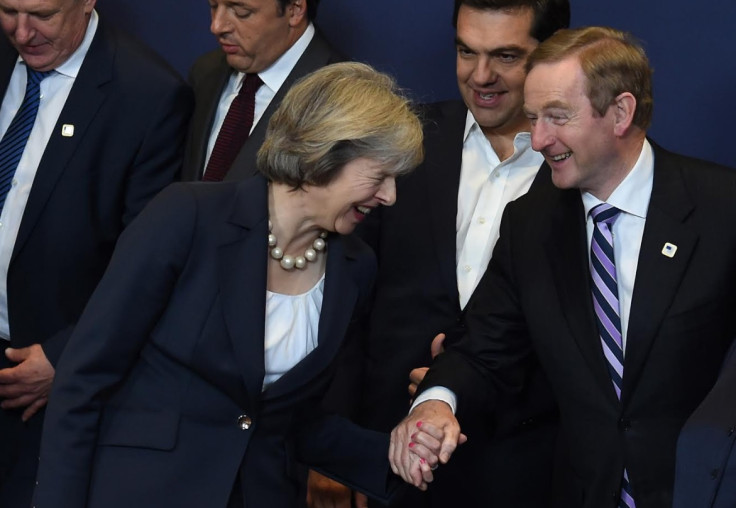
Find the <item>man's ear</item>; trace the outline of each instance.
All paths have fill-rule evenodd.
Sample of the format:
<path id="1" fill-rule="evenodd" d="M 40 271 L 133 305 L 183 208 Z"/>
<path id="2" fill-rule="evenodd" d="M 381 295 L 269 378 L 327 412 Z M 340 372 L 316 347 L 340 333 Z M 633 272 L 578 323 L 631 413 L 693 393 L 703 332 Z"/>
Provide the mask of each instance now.
<path id="1" fill-rule="evenodd" d="M 288 4 L 286 13 L 289 18 L 289 23 L 291 27 L 296 27 L 308 21 L 307 12 L 307 2 L 310 0 L 294 0 Z"/>
<path id="2" fill-rule="evenodd" d="M 636 98 L 629 92 L 623 92 L 616 97 L 612 105 L 614 109 L 614 120 L 615 118 L 614 131 L 615 135 L 622 136 L 627 132 L 633 123 L 633 119 L 636 111 Z"/>
<path id="3" fill-rule="evenodd" d="M 85 14 L 89 15 L 91 13 L 95 6 L 96 2 L 96 0 L 84 0 L 83 2 L 84 6 L 84 10 Z"/>

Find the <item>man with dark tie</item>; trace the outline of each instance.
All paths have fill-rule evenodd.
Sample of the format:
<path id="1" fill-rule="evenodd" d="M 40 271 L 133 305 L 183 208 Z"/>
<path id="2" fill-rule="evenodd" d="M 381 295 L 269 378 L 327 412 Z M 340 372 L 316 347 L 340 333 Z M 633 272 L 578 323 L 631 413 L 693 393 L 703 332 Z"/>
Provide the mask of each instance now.
<path id="1" fill-rule="evenodd" d="M 184 132 L 191 109 L 191 93 L 184 82 L 148 49 L 106 25 L 94 10 L 95 0 L 0 0 L 0 24 L 5 35 L 0 42 L 0 85 L 3 95 L 0 111 L 0 336 L 4 350 L 0 359 L 0 507 L 29 507 L 35 476 L 43 413 L 56 365 L 72 329 L 105 268 L 120 232 L 155 194 L 174 179 L 181 166 Z"/>
<path id="2" fill-rule="evenodd" d="M 211 30 L 221 47 L 200 57 L 191 68 L 189 79 L 195 94 L 195 108 L 189 130 L 182 179 L 190 181 L 196 180 L 213 181 L 243 179 L 256 173 L 256 153 L 264 139 L 268 120 L 292 84 L 301 77 L 323 66 L 340 61 L 342 57 L 333 49 L 312 23 L 320 0 L 210 0 Z"/>
<path id="3" fill-rule="evenodd" d="M 643 48 L 629 35 L 609 28 L 593 27 L 560 31 L 538 46 L 528 59 L 523 108 L 531 122 L 532 147 L 544 155 L 551 181 L 506 206 L 499 239 L 487 271 L 476 290 L 466 316 L 467 334 L 438 358 L 427 374 L 411 412 L 393 431 L 390 457 L 395 471 L 418 487 L 433 479 L 432 466 L 447 462 L 462 437 L 456 416 L 479 407 L 492 411 L 505 392 L 517 390 L 526 373 L 529 356 L 535 353 L 550 381 L 560 408 L 560 433 L 555 462 L 556 506 L 596 508 L 615 507 L 662 508 L 672 506 L 676 441 L 681 427 L 713 384 L 735 330 L 736 230 L 720 226 L 735 220 L 736 171 L 666 151 L 645 136 L 652 115 L 651 70 Z"/>

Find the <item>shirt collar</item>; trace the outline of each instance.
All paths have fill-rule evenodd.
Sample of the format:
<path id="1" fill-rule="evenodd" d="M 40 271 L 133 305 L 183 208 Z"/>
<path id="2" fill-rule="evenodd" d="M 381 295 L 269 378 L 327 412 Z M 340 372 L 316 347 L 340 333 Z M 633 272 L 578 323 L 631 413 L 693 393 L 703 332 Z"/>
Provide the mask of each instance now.
<path id="1" fill-rule="evenodd" d="M 611 194 L 606 202 L 611 205 L 629 214 L 645 219 L 646 217 L 653 185 L 654 154 L 649 141 L 645 139 L 638 159 L 630 172 Z M 587 218 L 591 209 L 603 202 L 588 192 L 583 192 L 582 197 Z"/>
<path id="2" fill-rule="evenodd" d="M 282 55 L 270 66 L 266 69 L 258 73 L 259 76 L 265 85 L 275 93 L 279 90 L 313 38 L 316 30 L 311 22 L 305 31 L 299 39 Z M 238 81 L 242 80 L 242 74 Z"/>

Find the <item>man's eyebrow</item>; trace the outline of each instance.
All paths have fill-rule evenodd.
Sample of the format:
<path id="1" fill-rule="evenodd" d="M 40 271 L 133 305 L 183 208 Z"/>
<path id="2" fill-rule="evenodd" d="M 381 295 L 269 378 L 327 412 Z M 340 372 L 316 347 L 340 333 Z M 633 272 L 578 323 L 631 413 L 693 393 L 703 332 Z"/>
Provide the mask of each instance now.
<path id="1" fill-rule="evenodd" d="M 494 48 L 492 50 L 488 50 L 483 48 L 472 48 L 467 44 L 459 37 L 456 36 L 455 41 L 455 45 L 465 47 L 473 50 L 479 53 L 484 53 L 490 55 L 495 56 L 503 54 L 512 53 L 520 55 L 525 55 L 529 53 L 528 49 L 518 45 L 511 45 Z"/>
<path id="2" fill-rule="evenodd" d="M 549 102 L 548 102 L 543 105 L 542 109 L 566 109 L 568 108 L 568 104 L 562 101 L 558 100 L 554 100 Z"/>

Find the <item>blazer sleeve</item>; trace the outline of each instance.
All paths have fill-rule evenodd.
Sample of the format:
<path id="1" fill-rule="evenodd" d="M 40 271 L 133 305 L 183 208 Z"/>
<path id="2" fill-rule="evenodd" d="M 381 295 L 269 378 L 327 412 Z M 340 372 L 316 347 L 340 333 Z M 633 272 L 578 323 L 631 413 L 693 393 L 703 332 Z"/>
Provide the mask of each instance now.
<path id="1" fill-rule="evenodd" d="M 169 188 L 153 201 L 122 235 L 108 269 L 80 319 L 59 364 L 46 415 L 34 505 L 38 507 L 85 507 L 101 409 L 109 394 L 130 369 L 167 304 L 180 272 L 188 257 L 193 236 L 196 216 L 196 205 L 188 189 L 181 184 Z"/>
<path id="2" fill-rule="evenodd" d="M 438 355 L 419 388 L 419 393 L 432 386 L 445 386 L 458 396 L 458 416 L 467 411 L 494 410 L 500 393 L 515 393 L 522 389 L 532 351 L 531 342 L 522 309 L 514 270 L 512 249 L 514 240 L 513 213 L 514 207 L 512 202 L 505 208 L 500 229 L 500 236 L 487 269 L 469 303 L 466 315 L 467 333 L 455 344 L 451 345 L 445 353 Z"/>

